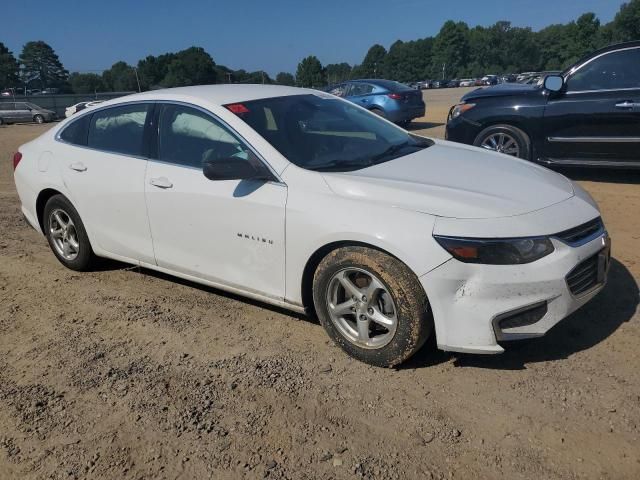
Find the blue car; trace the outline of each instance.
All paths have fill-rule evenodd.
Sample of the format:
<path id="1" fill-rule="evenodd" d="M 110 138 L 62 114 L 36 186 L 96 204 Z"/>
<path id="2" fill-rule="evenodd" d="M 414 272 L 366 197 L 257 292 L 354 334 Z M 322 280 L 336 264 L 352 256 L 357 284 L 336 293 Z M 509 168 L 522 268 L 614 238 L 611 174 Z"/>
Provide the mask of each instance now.
<path id="1" fill-rule="evenodd" d="M 423 117 L 425 113 L 425 104 L 420 90 L 413 89 L 406 85 L 395 81 L 376 79 L 364 79 L 360 80 L 352 80 L 335 85 L 327 89 L 328 93 L 344 98 L 377 114 L 399 125 L 406 126 L 415 118 Z"/>

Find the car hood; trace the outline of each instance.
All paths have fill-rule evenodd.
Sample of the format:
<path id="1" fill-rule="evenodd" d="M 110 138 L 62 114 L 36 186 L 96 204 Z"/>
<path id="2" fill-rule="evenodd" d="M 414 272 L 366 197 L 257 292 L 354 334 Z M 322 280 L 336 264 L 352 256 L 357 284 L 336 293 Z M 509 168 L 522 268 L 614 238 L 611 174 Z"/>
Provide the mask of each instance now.
<path id="1" fill-rule="evenodd" d="M 506 83 L 489 87 L 479 88 L 464 95 L 461 100 L 463 101 L 467 101 L 471 99 L 478 98 L 516 95 L 527 94 L 532 94 L 541 90 L 539 86 L 534 85 L 513 83 Z"/>
<path id="2" fill-rule="evenodd" d="M 518 215 L 544 208 L 574 196 L 573 186 L 567 178 L 543 167 L 515 158 L 477 148 L 437 140 L 433 146 L 403 157 L 353 172 L 323 173 L 325 180 L 334 193 L 342 196 L 378 204 L 451 218 L 492 218 Z"/>

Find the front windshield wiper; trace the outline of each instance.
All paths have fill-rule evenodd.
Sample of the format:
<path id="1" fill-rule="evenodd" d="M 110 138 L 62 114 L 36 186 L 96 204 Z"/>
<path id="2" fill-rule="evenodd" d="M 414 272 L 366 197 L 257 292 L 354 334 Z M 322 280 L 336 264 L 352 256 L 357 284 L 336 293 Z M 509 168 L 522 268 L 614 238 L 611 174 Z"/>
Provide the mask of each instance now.
<path id="1" fill-rule="evenodd" d="M 373 165 L 369 159 L 361 159 L 343 160 L 333 160 L 328 162 L 322 163 L 315 165 L 309 165 L 305 168 L 307 168 L 318 171 L 351 171 L 356 170 L 367 167 Z"/>
<path id="2" fill-rule="evenodd" d="M 434 144 L 430 141 L 419 142 L 415 138 L 411 138 L 411 139 L 401 143 L 392 145 L 382 152 L 372 157 L 371 158 L 372 164 L 382 163 L 397 157 L 393 156 L 406 148 L 424 149 Z"/>

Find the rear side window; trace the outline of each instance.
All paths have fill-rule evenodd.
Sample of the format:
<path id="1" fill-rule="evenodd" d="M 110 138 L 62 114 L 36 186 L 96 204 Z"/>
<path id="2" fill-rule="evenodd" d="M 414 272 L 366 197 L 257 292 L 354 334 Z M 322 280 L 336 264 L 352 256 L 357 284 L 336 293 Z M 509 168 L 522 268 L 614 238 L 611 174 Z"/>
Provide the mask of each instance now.
<path id="1" fill-rule="evenodd" d="M 12 103 L 0 103 L 0 111 L 13 111 L 14 109 L 14 104 Z"/>
<path id="2" fill-rule="evenodd" d="M 74 145 L 85 146 L 87 145 L 87 138 L 91 116 L 92 115 L 84 115 L 84 116 L 72 122 L 64 129 L 60 135 L 61 140 Z"/>
<path id="3" fill-rule="evenodd" d="M 96 112 L 92 115 L 89 128 L 87 145 L 91 148 L 111 152 L 139 156 L 143 155 L 143 137 L 145 122 L 150 108 L 150 104 L 134 104 L 109 108 Z"/>
<path id="4" fill-rule="evenodd" d="M 373 90 L 373 86 L 369 84 L 359 83 L 353 83 L 348 93 L 348 96 L 352 96 L 365 95 L 371 93 Z"/>

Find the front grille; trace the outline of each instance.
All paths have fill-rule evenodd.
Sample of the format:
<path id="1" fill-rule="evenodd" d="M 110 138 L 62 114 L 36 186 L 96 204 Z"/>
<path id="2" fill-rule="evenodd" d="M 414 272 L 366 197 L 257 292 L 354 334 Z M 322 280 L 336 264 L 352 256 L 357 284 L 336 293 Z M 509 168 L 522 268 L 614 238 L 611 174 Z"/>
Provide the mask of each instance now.
<path id="1" fill-rule="evenodd" d="M 553 237 L 557 238 L 568 244 L 573 245 L 578 244 L 582 241 L 604 230 L 604 226 L 601 218 L 600 217 L 578 226 L 553 235 Z"/>
<path id="2" fill-rule="evenodd" d="M 599 253 L 590 257 L 579 264 L 566 276 L 566 281 L 570 291 L 573 295 L 577 296 L 590 290 L 599 284 L 598 275 L 598 259 Z"/>

